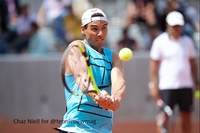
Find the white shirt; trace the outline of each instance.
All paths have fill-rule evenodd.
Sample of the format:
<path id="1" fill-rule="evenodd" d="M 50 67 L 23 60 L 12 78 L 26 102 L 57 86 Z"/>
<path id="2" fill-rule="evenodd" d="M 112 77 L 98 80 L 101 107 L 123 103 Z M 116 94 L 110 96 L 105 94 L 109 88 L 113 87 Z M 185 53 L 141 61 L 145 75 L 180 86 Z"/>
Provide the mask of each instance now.
<path id="1" fill-rule="evenodd" d="M 154 60 L 160 61 L 159 76 L 159 87 L 161 90 L 166 89 L 175 89 L 185 87 L 192 87 L 193 85 L 191 70 L 189 61 L 191 58 L 195 58 L 195 52 L 194 45 L 192 41 L 189 37 L 185 36 L 180 37 L 177 41 L 169 37 L 169 35 L 166 31 L 165 33 L 163 33 L 154 40 L 150 54 L 150 58 Z"/>

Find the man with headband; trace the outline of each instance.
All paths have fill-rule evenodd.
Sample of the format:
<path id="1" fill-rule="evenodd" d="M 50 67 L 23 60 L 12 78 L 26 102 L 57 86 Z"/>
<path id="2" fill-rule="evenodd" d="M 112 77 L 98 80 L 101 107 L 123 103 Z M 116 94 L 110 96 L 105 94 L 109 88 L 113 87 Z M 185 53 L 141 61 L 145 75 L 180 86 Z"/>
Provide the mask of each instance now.
<path id="1" fill-rule="evenodd" d="M 103 11 L 97 8 L 92 8 L 94 9 L 89 9 L 82 15 L 81 30 L 84 40 L 76 40 L 70 43 L 68 47 L 69 54 L 71 58 L 67 57 L 64 61 L 65 65 L 65 77 L 72 81 L 69 88 L 81 81 L 76 81 L 81 77 L 86 77 L 87 70 L 85 63 L 81 64 L 82 55 L 81 55 L 79 50 L 75 49 L 69 49 L 76 45 L 80 45 L 84 48 L 89 59 L 90 64 L 93 70 L 93 74 L 97 85 L 101 92 L 103 92 L 103 95 L 96 95 L 92 92 L 86 94 L 82 96 L 74 96 L 65 89 L 65 94 L 67 111 L 63 117 L 62 124 L 58 129 L 62 133 L 112 133 L 113 123 L 113 112 L 117 110 L 120 106 L 120 104 L 124 96 L 125 92 L 124 67 L 123 61 L 120 60 L 118 54 L 112 50 L 104 47 L 108 31 L 108 21 L 107 17 Z M 79 65 L 77 68 L 77 63 Z"/>

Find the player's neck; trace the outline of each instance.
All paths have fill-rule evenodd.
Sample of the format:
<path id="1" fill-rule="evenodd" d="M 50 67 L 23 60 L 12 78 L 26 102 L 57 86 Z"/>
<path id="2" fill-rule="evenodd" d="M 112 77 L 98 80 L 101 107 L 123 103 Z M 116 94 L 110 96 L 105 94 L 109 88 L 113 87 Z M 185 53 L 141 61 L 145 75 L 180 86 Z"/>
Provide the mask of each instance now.
<path id="1" fill-rule="evenodd" d="M 85 42 L 92 48 L 98 52 L 102 54 L 103 53 L 102 48 L 103 47 L 97 47 L 95 44 L 88 40 L 84 39 Z"/>
<path id="2" fill-rule="evenodd" d="M 182 35 L 173 34 L 169 34 L 169 37 L 174 40 L 178 40 L 181 36 Z"/>

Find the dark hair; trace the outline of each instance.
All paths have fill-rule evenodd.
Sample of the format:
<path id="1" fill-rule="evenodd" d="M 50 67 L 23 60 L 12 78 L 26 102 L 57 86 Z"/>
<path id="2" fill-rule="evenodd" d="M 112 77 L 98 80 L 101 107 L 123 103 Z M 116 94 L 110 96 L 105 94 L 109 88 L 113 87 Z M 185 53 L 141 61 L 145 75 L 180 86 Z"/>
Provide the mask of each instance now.
<path id="1" fill-rule="evenodd" d="M 92 20 L 92 17 L 103 17 L 105 16 L 101 13 L 94 13 L 91 17 Z M 85 27 L 83 28 L 87 29 L 88 24 L 87 24 L 83 26 Z"/>
<path id="2" fill-rule="evenodd" d="M 104 17 L 104 15 L 100 13 L 94 13 L 91 17 L 91 18 L 94 17 Z"/>

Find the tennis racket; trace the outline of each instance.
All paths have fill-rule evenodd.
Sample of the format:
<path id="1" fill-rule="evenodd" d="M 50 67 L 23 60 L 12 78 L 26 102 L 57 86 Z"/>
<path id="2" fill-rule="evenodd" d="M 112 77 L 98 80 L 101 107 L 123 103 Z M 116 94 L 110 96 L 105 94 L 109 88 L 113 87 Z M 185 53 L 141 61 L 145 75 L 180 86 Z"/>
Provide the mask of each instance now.
<path id="1" fill-rule="evenodd" d="M 164 102 L 161 98 L 157 98 L 156 97 L 155 102 L 159 109 L 160 109 L 166 114 L 170 117 L 173 115 L 173 112 L 171 108 L 165 103 Z M 148 84 L 148 88 L 151 90 L 154 86 L 152 82 L 149 82 Z"/>
<path id="2" fill-rule="evenodd" d="M 161 133 L 170 133 L 174 127 L 174 123 L 173 110 L 165 103 L 164 103 L 162 99 L 157 99 L 156 101 L 156 105 L 158 106 L 161 111 L 157 116 L 157 123 L 160 127 L 160 129 Z M 165 113 L 168 117 L 169 121 L 167 124 L 165 120 L 168 118 L 165 117 Z"/>
<path id="3" fill-rule="evenodd" d="M 173 122 L 173 111 L 170 106 L 169 106 L 160 98 L 156 98 L 155 101 L 156 104 L 159 109 L 160 109 L 158 114 L 157 115 L 157 123 L 160 127 L 160 132 L 163 133 L 169 133 L 172 129 L 174 127 Z M 150 90 L 154 87 L 153 83 L 151 82 L 149 82 L 148 86 Z M 167 119 L 166 115 L 167 115 L 170 121 L 168 122 L 170 123 L 166 123 L 166 119 Z"/>
<path id="4" fill-rule="evenodd" d="M 89 92 L 93 92 L 97 94 L 98 95 L 102 94 L 101 93 L 99 89 L 96 84 L 93 74 L 92 68 L 90 64 L 89 58 L 86 53 L 85 48 L 82 46 L 80 41 L 77 41 L 78 45 L 74 45 L 68 46 L 68 47 L 65 51 L 62 58 L 61 63 L 61 76 L 62 82 L 68 92 L 69 92 L 73 95 L 78 96 L 82 96 L 87 93 Z M 84 82 L 87 82 L 87 84 L 86 88 L 81 90 L 79 86 L 81 85 L 76 85 L 72 88 L 69 88 L 67 84 L 66 85 L 65 70 L 65 64 L 66 56 L 67 58 L 69 51 L 72 49 L 78 49 L 82 54 L 82 56 L 84 56 L 86 62 L 87 68 L 88 80 L 84 80 Z M 90 86 L 91 85 L 92 85 L 94 89 L 95 90 L 88 90 Z"/>

